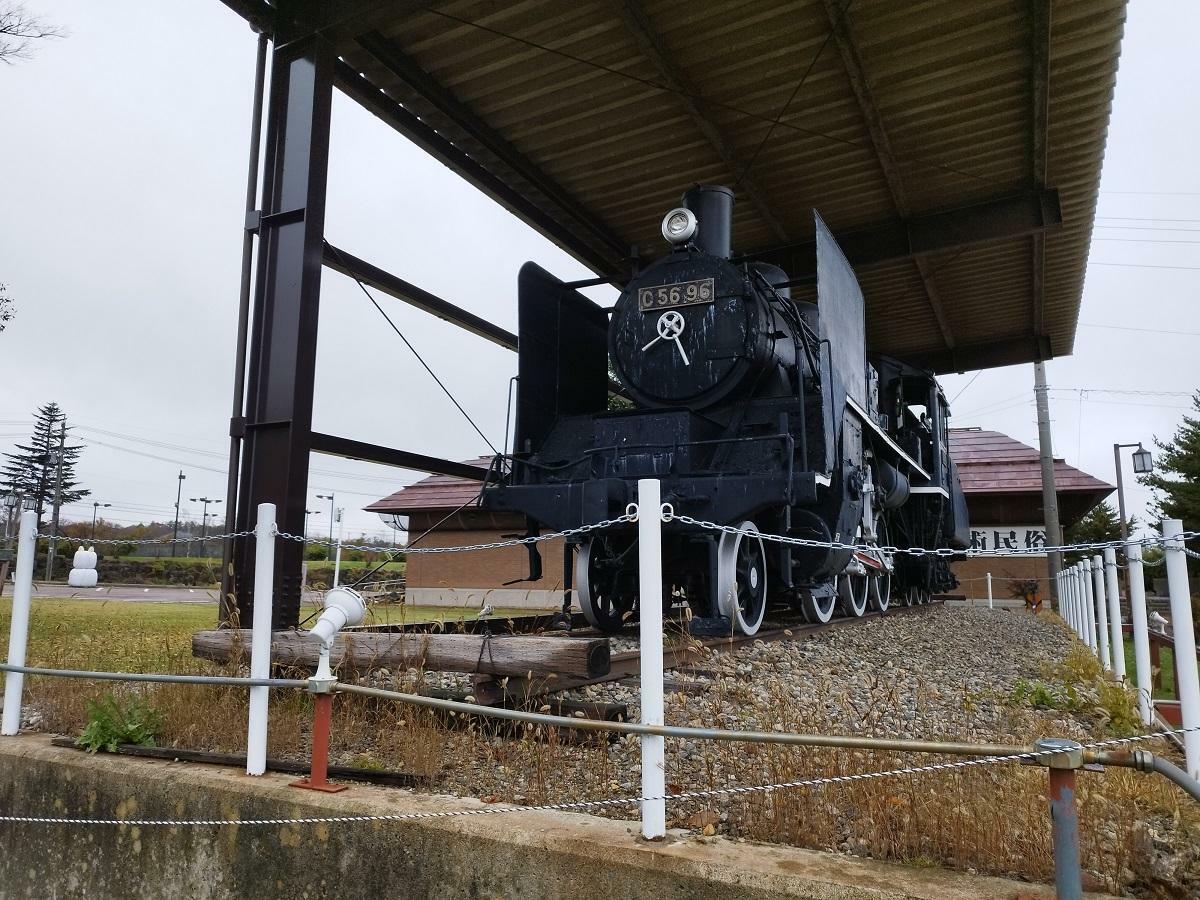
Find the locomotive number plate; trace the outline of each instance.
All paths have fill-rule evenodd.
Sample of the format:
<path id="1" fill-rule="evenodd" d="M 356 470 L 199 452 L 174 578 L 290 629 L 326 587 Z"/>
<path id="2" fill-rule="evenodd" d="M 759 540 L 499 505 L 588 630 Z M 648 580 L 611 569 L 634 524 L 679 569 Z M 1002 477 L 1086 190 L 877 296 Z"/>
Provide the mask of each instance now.
<path id="1" fill-rule="evenodd" d="M 645 312 L 683 306 L 709 303 L 714 302 L 715 286 L 713 277 L 694 281 L 682 282 L 654 287 L 640 288 L 638 299 L 640 311 Z"/>

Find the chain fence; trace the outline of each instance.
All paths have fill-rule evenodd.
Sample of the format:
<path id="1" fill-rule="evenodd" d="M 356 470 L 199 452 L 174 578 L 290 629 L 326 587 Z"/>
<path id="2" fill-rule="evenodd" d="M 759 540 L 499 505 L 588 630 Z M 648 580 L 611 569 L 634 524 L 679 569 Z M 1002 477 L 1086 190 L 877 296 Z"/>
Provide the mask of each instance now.
<path id="1" fill-rule="evenodd" d="M 996 756 L 985 756 L 917 766 L 908 766 L 879 771 L 809 778 L 755 785 L 732 786 L 649 796 L 635 796 L 532 805 L 500 805 L 471 809 L 421 812 L 250 819 L 116 819 L 39 816 L 0 815 L 0 822 L 17 824 L 164 827 L 283 826 L 300 825 L 376 823 L 456 818 L 522 812 L 565 811 L 628 807 L 654 802 L 675 802 L 723 797 L 732 797 L 805 788 L 813 788 L 893 777 L 959 770 L 1004 763 L 1030 763 L 1043 757 L 1063 754 L 1064 748 L 1057 747 Z M 1200 731 L 1200 725 L 1080 744 L 1078 749 L 1095 750 L 1121 746 Z"/>
<path id="2" fill-rule="evenodd" d="M 674 522 L 725 534 L 755 537 L 774 543 L 805 548 L 882 553 L 886 555 L 931 556 L 946 558 L 996 558 L 1041 556 L 1052 552 L 1067 553 L 1124 549 L 1129 546 L 1162 546 L 1170 540 L 1186 541 L 1200 539 L 1200 531 L 1186 531 L 1170 539 L 1156 535 L 1126 540 L 1014 548 L 972 549 L 906 547 L 861 544 L 797 537 L 740 528 L 673 512 L 669 504 L 663 504 L 663 523 Z M 631 503 L 626 512 L 614 518 L 563 530 L 491 542 L 441 547 L 382 547 L 378 545 L 343 543 L 276 530 L 274 534 L 281 539 L 317 546 L 340 547 L 344 550 L 406 554 L 442 554 L 494 550 L 574 538 L 637 521 L 636 505 Z M 54 539 L 62 543 L 86 545 L 163 545 L 179 542 L 171 538 L 137 539 L 82 539 L 36 533 L 37 539 Z M 254 536 L 254 529 L 207 536 L 208 542 Z M 1143 565 L 1154 567 L 1163 564 L 1163 559 L 1143 561 Z M 1189 557 L 1200 559 L 1200 552 L 1182 547 Z"/>

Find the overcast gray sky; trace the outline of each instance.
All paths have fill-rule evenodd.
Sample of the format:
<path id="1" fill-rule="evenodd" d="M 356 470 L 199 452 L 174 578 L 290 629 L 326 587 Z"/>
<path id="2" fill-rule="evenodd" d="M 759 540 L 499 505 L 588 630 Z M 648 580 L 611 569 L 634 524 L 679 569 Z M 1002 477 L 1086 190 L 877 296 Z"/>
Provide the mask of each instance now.
<path id="1" fill-rule="evenodd" d="M 184 469 L 184 514 L 201 514 L 189 497 L 223 497 L 254 43 L 246 24 L 216 0 L 157 3 L 27 0 L 28 7 L 70 30 L 70 37 L 42 46 L 35 59 L 0 69 L 0 172 L 0 277 L 18 304 L 18 317 L 0 337 L 0 450 L 27 435 L 33 409 L 52 399 L 62 405 L 88 446 L 77 472 L 94 497 L 69 511 L 76 519 L 91 516 L 91 499 L 112 503 L 111 519 L 122 522 L 172 518 L 177 472 Z M 1200 378 L 1196 284 L 1200 269 L 1200 181 L 1195 165 L 1200 101 L 1200 5 L 1133 0 L 1130 7 L 1103 176 L 1101 200 L 1074 356 L 1049 363 L 1056 455 L 1112 482 L 1112 444 L 1172 435 Z M 332 242 L 508 328 L 515 328 L 516 270 L 530 258 L 564 278 L 587 277 L 586 269 L 354 104 L 335 93 L 326 235 Z M 318 430 L 450 458 L 468 458 L 487 450 L 349 279 L 324 271 L 314 424 Z M 496 444 L 503 437 L 506 384 L 515 370 L 515 355 L 384 297 L 387 310 Z M 943 378 L 959 426 L 978 424 L 1036 445 L 1030 365 Z M 328 528 L 328 505 L 314 498 L 335 490 L 350 532 L 384 532 L 378 519 L 358 508 L 418 477 L 410 473 L 315 456 L 310 486 L 313 530 Z M 1130 506 L 1139 511 L 1149 498 L 1127 471 Z M 1161 391 L 1144 397 L 1104 391 Z M 1130 329 L 1189 331 L 1170 335 Z"/>

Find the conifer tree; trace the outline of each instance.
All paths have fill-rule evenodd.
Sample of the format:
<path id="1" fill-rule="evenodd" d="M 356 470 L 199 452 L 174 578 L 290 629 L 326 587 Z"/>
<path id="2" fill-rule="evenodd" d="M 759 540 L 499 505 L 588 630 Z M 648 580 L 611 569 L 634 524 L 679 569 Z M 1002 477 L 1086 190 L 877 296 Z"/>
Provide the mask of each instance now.
<path id="1" fill-rule="evenodd" d="M 1154 461 L 1154 473 L 1139 477 L 1140 482 L 1154 490 L 1156 505 L 1154 515 L 1182 520 L 1184 530 L 1200 529 L 1200 390 L 1192 398 L 1194 415 L 1185 415 L 1173 439 L 1168 443 L 1155 439 L 1158 452 Z"/>
<path id="2" fill-rule="evenodd" d="M 57 468 L 55 463 L 60 437 L 60 429 L 67 416 L 56 403 L 51 402 L 41 407 L 35 414 L 34 432 L 28 443 L 16 443 L 16 452 L 3 454 L 5 461 L 0 472 L 5 491 L 35 498 L 39 529 L 53 505 L 56 485 Z M 78 501 L 91 492 L 81 488 L 75 474 L 75 465 L 84 446 L 69 444 L 70 426 L 68 425 L 68 442 L 65 447 L 62 471 L 60 503 L 64 505 Z"/>

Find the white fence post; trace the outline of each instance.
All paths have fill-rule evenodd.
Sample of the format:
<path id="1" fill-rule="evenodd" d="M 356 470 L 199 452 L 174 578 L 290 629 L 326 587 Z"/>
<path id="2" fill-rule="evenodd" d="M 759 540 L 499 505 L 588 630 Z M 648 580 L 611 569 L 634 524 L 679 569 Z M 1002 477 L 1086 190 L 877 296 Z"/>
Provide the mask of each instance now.
<path id="1" fill-rule="evenodd" d="M 1135 670 L 1139 710 L 1143 724 L 1151 726 L 1153 719 L 1152 688 L 1152 675 L 1148 634 L 1146 603 L 1143 576 L 1142 549 L 1140 544 L 1129 544 L 1125 547 L 1128 570 L 1129 594 L 1134 652 Z"/>
<path id="2" fill-rule="evenodd" d="M 993 609 L 993 599 L 992 576 L 992 572 L 987 572 L 986 575 L 987 595 L 988 601 L 988 608 Z"/>
<path id="3" fill-rule="evenodd" d="M 1096 628 L 1096 616 L 1090 567 L 1090 562 L 1086 559 L 1079 561 L 1077 569 L 1082 590 L 1082 594 L 1085 611 L 1087 635 L 1086 642 L 1096 655 L 1099 657 Z"/>
<path id="4" fill-rule="evenodd" d="M 1196 650 L 1184 542 L 1180 535 L 1183 529 L 1179 519 L 1162 519 L 1162 528 L 1170 600 L 1171 616 L 1178 695 L 1180 699 L 1182 725 L 1184 729 L 1200 729 L 1200 680 L 1198 680 Z M 1183 735 L 1187 771 L 1194 778 L 1200 778 L 1200 731 L 1190 730 Z"/>
<path id="5" fill-rule="evenodd" d="M 257 508 L 257 519 L 255 531 L 255 569 L 251 645 L 251 678 L 268 678 L 270 673 L 271 631 L 272 617 L 276 506 L 270 503 L 260 503 Z M 265 773 L 266 767 L 269 697 L 270 687 L 250 687 L 247 744 L 247 774 L 257 776 Z"/>
<path id="6" fill-rule="evenodd" d="M 1105 670 L 1112 671 L 1112 662 L 1110 652 L 1110 638 L 1107 607 L 1105 597 L 1102 556 L 1095 555 L 1090 562 L 1090 573 L 1093 584 L 1094 603 L 1096 610 L 1096 622 L 1099 641 L 1099 653 L 1101 662 Z"/>
<path id="7" fill-rule="evenodd" d="M 639 595 L 640 623 L 640 686 L 641 720 L 643 724 L 664 725 L 662 573 L 660 483 L 654 479 L 639 479 L 638 486 Z M 660 798 L 666 793 L 665 770 L 665 740 L 662 736 L 642 735 L 641 740 L 641 797 Z M 642 834 L 647 840 L 665 837 L 665 800 L 657 799 L 642 802 Z"/>
<path id="8" fill-rule="evenodd" d="M 32 591 L 32 583 L 36 551 L 36 539 L 37 517 L 35 511 L 24 511 L 21 516 L 20 521 L 7 661 L 9 665 L 24 666 L 26 662 L 26 655 Z M 20 728 L 24 673 L 6 672 L 1 734 L 9 736 L 18 734 Z"/>
<path id="9" fill-rule="evenodd" d="M 1075 565 L 1067 571 L 1067 589 L 1070 594 L 1070 614 L 1075 630 L 1075 635 L 1080 641 L 1084 640 L 1084 607 L 1079 600 L 1079 577 L 1075 571 Z"/>
<path id="10" fill-rule="evenodd" d="M 1110 547 L 1103 550 L 1103 559 L 1111 639 L 1112 668 L 1115 676 L 1119 681 L 1125 681 L 1126 675 L 1125 656 L 1115 549 Z"/>

